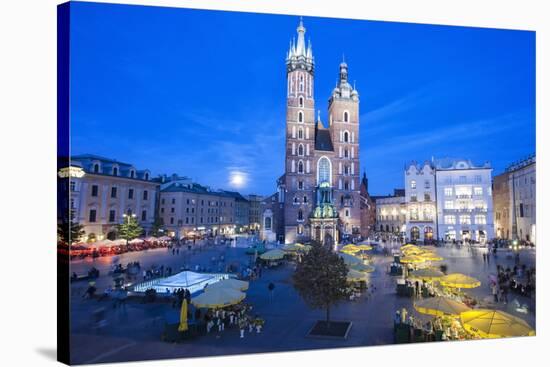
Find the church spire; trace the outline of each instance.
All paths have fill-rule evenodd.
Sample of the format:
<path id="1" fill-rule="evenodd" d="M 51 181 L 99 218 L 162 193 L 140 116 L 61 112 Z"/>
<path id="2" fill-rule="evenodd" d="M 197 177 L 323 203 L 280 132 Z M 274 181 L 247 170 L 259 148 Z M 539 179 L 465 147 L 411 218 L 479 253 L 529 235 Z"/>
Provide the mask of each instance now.
<path id="1" fill-rule="evenodd" d="M 307 70 L 308 71 L 313 71 L 314 59 L 310 39 L 306 47 L 305 35 L 306 29 L 304 26 L 302 17 L 300 17 L 299 25 L 296 29 L 297 33 L 297 39 L 293 39 L 290 46 L 286 61 L 288 70 L 290 71 L 298 68 Z"/>

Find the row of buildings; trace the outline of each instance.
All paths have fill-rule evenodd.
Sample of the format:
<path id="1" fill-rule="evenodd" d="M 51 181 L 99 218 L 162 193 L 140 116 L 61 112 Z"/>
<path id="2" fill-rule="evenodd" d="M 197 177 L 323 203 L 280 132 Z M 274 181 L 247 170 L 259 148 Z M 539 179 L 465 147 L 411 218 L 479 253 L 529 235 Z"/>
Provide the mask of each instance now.
<path id="1" fill-rule="evenodd" d="M 86 234 L 85 240 L 115 239 L 117 226 L 130 216 L 136 218 L 148 235 L 156 224 L 163 229 L 167 235 L 180 238 L 188 236 L 211 234 L 215 235 L 231 234 L 260 229 L 260 202 L 262 198 L 257 195 L 244 196 L 237 192 L 222 190 L 214 190 L 194 182 L 188 178 L 175 175 L 152 177 L 150 170 L 138 170 L 131 164 L 95 155 L 87 154 L 72 157 L 70 163 L 69 184 L 69 216 L 71 220 L 82 225 Z"/>
<path id="2" fill-rule="evenodd" d="M 501 174 L 493 177 L 490 164 L 476 165 L 466 159 L 444 159 L 427 161 L 422 164 L 412 162 L 404 168 L 404 189 L 396 189 L 392 195 L 373 197 L 375 205 L 376 215 L 375 229 L 379 232 L 390 233 L 403 238 L 420 241 L 433 239 L 452 240 L 469 240 L 484 242 L 493 238 L 518 239 L 535 243 L 536 217 L 536 164 L 534 155 L 522 161 L 512 164 Z"/>

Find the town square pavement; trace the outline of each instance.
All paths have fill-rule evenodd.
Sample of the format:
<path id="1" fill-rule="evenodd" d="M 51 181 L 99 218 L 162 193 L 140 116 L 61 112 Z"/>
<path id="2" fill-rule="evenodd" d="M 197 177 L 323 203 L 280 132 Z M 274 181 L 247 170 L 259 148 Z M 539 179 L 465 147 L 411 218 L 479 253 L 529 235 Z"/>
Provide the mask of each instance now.
<path id="1" fill-rule="evenodd" d="M 347 340 L 331 340 L 307 338 L 307 333 L 317 319 L 324 319 L 324 310 L 310 310 L 292 287 L 291 278 L 294 268 L 294 264 L 286 264 L 276 268 L 264 270 L 261 278 L 250 283 L 246 301 L 253 306 L 252 312 L 266 321 L 261 333 L 246 333 L 244 339 L 240 339 L 236 329 L 227 329 L 220 333 L 215 332 L 176 344 L 160 341 L 166 316 L 174 316 L 178 312 L 169 302 L 143 303 L 136 301 L 128 301 L 125 307 L 113 308 L 111 301 L 85 300 L 82 296 L 88 283 L 82 282 L 73 283 L 71 287 L 71 357 L 74 364 L 224 355 L 233 354 L 290 351 L 309 349 L 351 347 L 393 344 L 393 318 L 395 311 L 404 307 L 422 319 L 426 316 L 416 314 L 412 307 L 412 299 L 397 296 L 395 290 L 395 278 L 389 275 L 387 271 L 393 257 L 374 251 L 373 256 L 374 272 L 369 274 L 370 294 L 362 296 L 359 300 L 342 302 L 331 311 L 332 319 L 352 321 L 353 325 Z M 489 284 L 489 274 L 496 274 L 496 264 L 513 267 L 514 259 L 508 251 L 500 251 L 488 264 L 483 262 L 482 251 L 463 247 L 446 246 L 438 249 L 448 267 L 448 272 L 461 272 L 478 278 L 482 284 L 479 288 L 467 291 L 485 306 L 502 309 L 525 319 L 534 327 L 536 310 L 534 299 L 512 296 L 508 304 L 493 304 Z M 244 248 L 214 245 L 191 251 L 182 248 L 175 256 L 169 249 L 159 249 L 130 253 L 118 256 L 118 262 L 124 265 L 133 261 L 139 261 L 143 270 L 155 265 L 171 266 L 176 272 L 187 266 L 193 268 L 198 264 L 212 271 L 219 271 L 218 265 L 211 260 L 224 254 L 226 264 L 231 263 L 246 267 L 250 260 Z M 101 275 L 96 284 L 99 294 L 114 282 L 108 272 L 113 261 L 111 257 L 73 261 L 70 270 L 83 275 L 92 265 L 100 270 Z M 100 308 L 104 308 L 107 322 L 104 327 L 97 328 L 94 322 L 93 313 Z M 535 250 L 522 250 L 520 262 L 534 267 Z M 271 281 L 275 284 L 274 299 L 269 301 L 268 285 Z M 516 309 L 518 304 L 528 306 L 528 314 L 519 313 Z"/>

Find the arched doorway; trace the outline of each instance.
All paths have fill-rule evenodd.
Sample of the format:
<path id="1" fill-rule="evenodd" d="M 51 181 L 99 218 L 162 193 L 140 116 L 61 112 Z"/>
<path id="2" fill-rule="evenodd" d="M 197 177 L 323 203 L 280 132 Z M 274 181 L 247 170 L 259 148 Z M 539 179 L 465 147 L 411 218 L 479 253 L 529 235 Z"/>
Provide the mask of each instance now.
<path id="1" fill-rule="evenodd" d="M 325 233 L 324 238 L 324 243 L 326 247 L 332 248 L 334 241 L 331 231 L 327 230 Z"/>
<path id="2" fill-rule="evenodd" d="M 410 236 L 412 241 L 418 240 L 420 236 L 420 232 L 419 228 L 415 226 L 416 227 L 412 227 L 410 231 Z"/>

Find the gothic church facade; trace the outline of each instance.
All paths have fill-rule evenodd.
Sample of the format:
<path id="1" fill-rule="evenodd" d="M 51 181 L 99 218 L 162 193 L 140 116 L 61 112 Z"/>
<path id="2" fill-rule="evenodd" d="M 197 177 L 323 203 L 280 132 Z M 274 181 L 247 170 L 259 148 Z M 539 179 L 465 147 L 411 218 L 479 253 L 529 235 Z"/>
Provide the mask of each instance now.
<path id="1" fill-rule="evenodd" d="M 360 236 L 361 217 L 360 208 L 359 135 L 359 93 L 348 81 L 348 66 L 344 61 L 340 64 L 338 81 L 329 98 L 327 122 L 321 121 L 320 112 L 316 114 L 314 94 L 315 80 L 315 63 L 311 43 L 306 46 L 305 39 L 306 30 L 301 20 L 297 30 L 297 40 L 291 42 L 286 59 L 287 86 L 286 113 L 285 173 L 278 181 L 278 204 L 283 207 L 282 214 L 284 218 L 278 218 L 283 224 L 284 235 L 277 234 L 276 239 L 281 240 L 283 236 L 286 243 L 301 242 L 313 239 L 331 245 L 339 243 L 344 237 Z M 264 238 L 269 237 L 264 227 Z"/>

